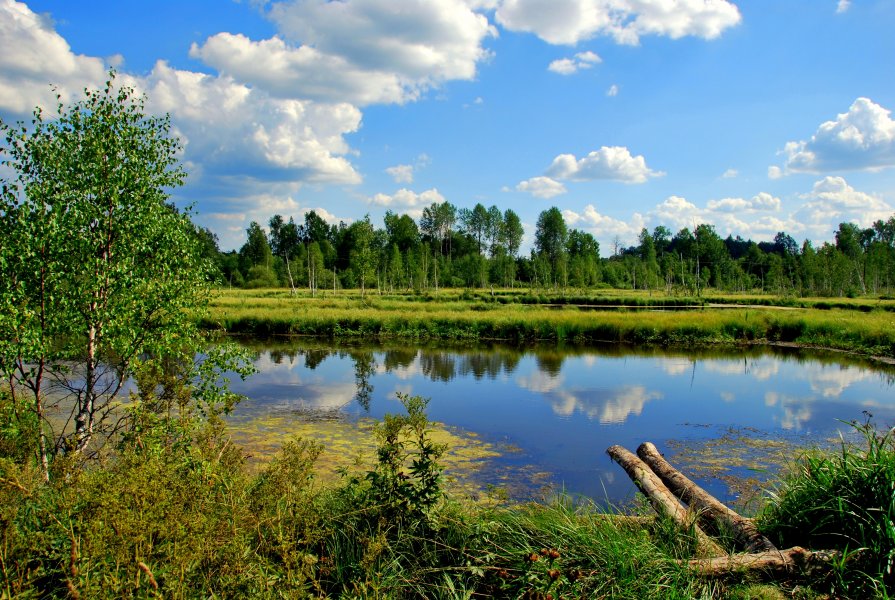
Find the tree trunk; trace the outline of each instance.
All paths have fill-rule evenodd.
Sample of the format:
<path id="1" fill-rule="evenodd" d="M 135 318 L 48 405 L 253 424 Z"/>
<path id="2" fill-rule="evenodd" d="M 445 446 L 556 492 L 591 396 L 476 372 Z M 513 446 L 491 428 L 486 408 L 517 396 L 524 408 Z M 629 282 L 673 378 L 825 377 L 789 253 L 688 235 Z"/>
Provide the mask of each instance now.
<path id="1" fill-rule="evenodd" d="M 697 552 L 702 556 L 721 556 L 727 554 L 716 542 L 706 535 L 696 522 L 695 515 L 687 511 L 671 493 L 661 481 L 640 458 L 621 446 L 615 445 L 606 450 L 610 457 L 621 466 L 644 494 L 658 513 L 669 516 L 684 532 L 692 529 L 697 541 Z"/>
<path id="2" fill-rule="evenodd" d="M 93 429 L 97 363 L 96 351 L 97 337 L 97 326 L 93 324 L 88 328 L 87 335 L 85 385 L 83 395 L 79 400 L 78 413 L 75 420 L 76 425 L 75 434 L 76 448 L 78 452 L 83 452 L 90 441 Z M 91 312 L 95 312 L 95 307 L 91 307 Z"/>
<path id="3" fill-rule="evenodd" d="M 294 282 L 288 257 L 288 254 L 284 254 L 286 265 L 287 273 L 289 281 L 291 293 L 294 296 L 296 292 Z"/>
<path id="4" fill-rule="evenodd" d="M 754 552 L 775 551 L 776 547 L 758 531 L 751 519 L 744 518 L 726 506 L 677 470 L 662 457 L 655 445 L 650 442 L 645 442 L 638 447 L 637 454 L 661 480 L 677 498 L 688 505 L 698 516 L 703 527 L 710 523 L 718 532 L 729 528 L 735 539 L 748 550 Z"/>
<path id="5" fill-rule="evenodd" d="M 771 575 L 788 575 L 799 572 L 830 568 L 833 563 L 841 559 L 841 553 L 837 551 L 811 551 L 797 546 L 784 550 L 776 550 L 750 554 L 738 554 L 710 558 L 692 559 L 680 562 L 699 575 L 713 577 L 728 575 L 732 572 L 749 571 L 758 571 Z"/>

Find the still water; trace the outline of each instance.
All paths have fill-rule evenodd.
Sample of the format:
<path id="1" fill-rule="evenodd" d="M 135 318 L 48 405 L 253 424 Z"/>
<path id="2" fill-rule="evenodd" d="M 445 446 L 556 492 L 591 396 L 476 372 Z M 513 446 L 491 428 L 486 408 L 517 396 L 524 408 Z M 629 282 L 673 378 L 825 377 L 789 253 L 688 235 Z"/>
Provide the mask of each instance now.
<path id="1" fill-rule="evenodd" d="M 608 446 L 619 443 L 633 450 L 643 441 L 652 441 L 669 456 L 681 460 L 699 482 L 729 502 L 737 493 L 726 484 L 728 475 L 766 480 L 774 475 L 781 460 L 793 457 L 800 447 L 828 444 L 853 430 L 842 421 L 871 419 L 878 427 L 895 425 L 894 368 L 833 354 L 773 348 L 679 351 L 614 346 L 601 348 L 518 348 L 499 346 L 336 345 L 331 341 L 302 340 L 245 342 L 254 353 L 259 373 L 244 382 L 234 381 L 233 390 L 246 396 L 232 417 L 234 429 L 282 427 L 283 422 L 363 421 L 402 410 L 395 394 L 401 392 L 431 398 L 427 415 L 462 435 L 468 433 L 500 450 L 500 456 L 489 458 L 476 471 L 477 484 L 507 486 L 514 497 L 536 496 L 546 488 L 620 504 L 633 496 L 634 487 L 604 453 Z M 743 451 L 754 459 L 742 463 Z M 260 452 L 275 451 L 276 442 Z"/>

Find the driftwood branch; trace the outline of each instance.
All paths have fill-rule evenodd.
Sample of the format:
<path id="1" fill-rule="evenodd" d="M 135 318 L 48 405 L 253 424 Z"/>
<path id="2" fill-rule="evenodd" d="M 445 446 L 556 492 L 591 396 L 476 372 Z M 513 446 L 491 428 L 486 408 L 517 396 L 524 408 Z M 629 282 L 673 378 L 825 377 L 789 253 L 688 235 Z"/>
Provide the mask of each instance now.
<path id="1" fill-rule="evenodd" d="M 708 522 L 718 531 L 728 530 L 745 549 L 754 553 L 778 550 L 769 540 L 759 532 L 752 520 L 743 517 L 722 503 L 676 469 L 663 458 L 654 444 L 645 441 L 637 450 L 638 455 L 661 480 L 675 496 L 688 505 L 699 517 L 701 523 L 706 527 Z"/>
<path id="2" fill-rule="evenodd" d="M 642 460 L 622 446 L 615 445 L 606 450 L 610 457 L 622 467 L 648 499 L 655 510 L 660 514 L 666 515 L 670 518 L 684 531 L 692 530 L 697 540 L 697 552 L 703 556 L 719 556 L 727 554 L 716 542 L 706 535 L 696 522 L 694 515 L 686 510 L 656 475 Z"/>
<path id="3" fill-rule="evenodd" d="M 759 571 L 769 575 L 790 575 L 818 569 L 828 569 L 834 561 L 841 559 L 841 553 L 837 551 L 811 551 L 797 546 L 784 550 L 778 550 L 747 554 L 736 554 L 718 557 L 693 559 L 680 562 L 698 574 L 709 577 L 716 577 L 744 571 Z"/>
<path id="4" fill-rule="evenodd" d="M 701 576 L 716 577 L 741 572 L 757 572 L 768 576 L 789 575 L 827 569 L 842 558 L 842 552 L 826 550 L 811 551 L 800 547 L 779 550 L 757 530 L 752 520 L 740 516 L 682 474 L 667 462 L 652 443 L 646 442 L 638 448 L 639 457 L 617 444 L 606 451 L 626 472 L 648 499 L 658 514 L 668 516 L 684 531 L 694 531 L 697 541 L 699 558 L 677 561 Z M 699 527 L 699 519 L 719 530 L 729 529 L 735 539 L 752 552 L 739 554 L 728 554 Z M 689 510 L 685 509 L 681 502 L 687 503 Z"/>

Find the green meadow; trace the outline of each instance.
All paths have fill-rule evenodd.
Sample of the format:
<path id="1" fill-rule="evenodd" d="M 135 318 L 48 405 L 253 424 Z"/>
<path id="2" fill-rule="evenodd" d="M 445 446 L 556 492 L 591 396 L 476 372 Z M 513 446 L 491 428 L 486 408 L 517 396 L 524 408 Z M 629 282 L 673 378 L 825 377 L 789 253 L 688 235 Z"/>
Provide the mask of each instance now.
<path id="1" fill-rule="evenodd" d="M 497 340 L 520 343 L 538 342 L 572 344 L 618 343 L 648 345 L 738 344 L 780 343 L 833 349 L 895 359 L 895 299 L 774 298 L 769 296 L 708 294 L 699 298 L 630 291 L 579 294 L 541 293 L 507 289 L 484 291 L 443 290 L 436 294 L 360 294 L 356 291 L 318 292 L 315 297 L 302 290 L 292 295 L 287 289 L 264 290 L 224 290 L 217 292 L 201 325 L 207 329 L 247 335 L 308 335 L 334 338 L 355 336 L 420 340 Z"/>

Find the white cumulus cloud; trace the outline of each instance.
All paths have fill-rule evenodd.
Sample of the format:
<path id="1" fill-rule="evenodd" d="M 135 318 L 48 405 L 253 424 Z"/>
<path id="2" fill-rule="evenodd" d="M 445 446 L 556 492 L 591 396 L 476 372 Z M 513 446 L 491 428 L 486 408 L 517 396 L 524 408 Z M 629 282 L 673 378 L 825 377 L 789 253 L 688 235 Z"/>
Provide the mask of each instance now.
<path id="1" fill-rule="evenodd" d="M 600 180 L 613 180 L 629 183 L 645 183 L 649 178 L 663 175 L 664 173 L 653 171 L 647 167 L 645 159 L 642 155 L 632 156 L 628 148 L 619 146 L 609 147 L 603 146 L 599 150 L 590 152 L 587 156 L 580 159 L 571 154 L 562 154 L 556 157 L 546 173 L 547 176 L 556 179 L 577 181 Z"/>
<path id="2" fill-rule="evenodd" d="M 827 176 L 815 183 L 810 193 L 800 196 L 805 202 L 795 215 L 797 220 L 806 224 L 813 237 L 818 238 L 829 239 L 836 226 L 842 222 L 853 222 L 862 227 L 869 227 L 876 220 L 885 220 L 895 212 L 892 206 L 881 198 L 855 189 L 847 183 L 844 178 Z"/>
<path id="3" fill-rule="evenodd" d="M 496 34 L 494 27 L 468 3 L 461 0 L 432 0 L 425 2 L 402 2 L 398 11 L 393 0 L 356 0 L 341 2 L 307 0 L 298 2 L 278 2 L 271 5 L 268 15 L 277 27 L 279 35 L 267 40 L 253 41 L 241 36 L 222 33 L 208 39 L 204 45 L 193 47 L 192 54 L 218 69 L 279 95 L 326 100 L 345 100 L 357 104 L 402 102 L 416 99 L 422 91 L 450 80 L 469 80 L 475 77 L 478 62 L 490 55 L 481 45 L 484 38 Z"/>
<path id="4" fill-rule="evenodd" d="M 551 178 L 542 176 L 537 176 L 521 182 L 516 187 L 517 191 L 529 193 L 538 198 L 548 199 L 568 192 L 563 184 Z"/>
<path id="5" fill-rule="evenodd" d="M 620 240 L 634 240 L 645 225 L 645 220 L 639 213 L 635 213 L 628 221 L 618 219 L 599 213 L 593 204 L 588 204 L 581 213 L 567 209 L 562 211 L 565 220 L 570 226 L 587 231 L 595 236 L 604 248 L 608 250 L 607 241 L 617 236 Z"/>
<path id="6" fill-rule="evenodd" d="M 0 110 L 6 110 L 19 115 L 29 114 L 36 105 L 51 109 L 56 107 L 55 94 L 50 85 L 55 85 L 64 102 L 68 101 L 86 86 L 99 87 L 106 78 L 106 64 L 102 59 L 73 53 L 67 41 L 56 32 L 51 21 L 33 12 L 25 4 L 11 0 L 0 0 Z"/>
<path id="7" fill-rule="evenodd" d="M 737 212 L 778 211 L 781 207 L 781 203 L 780 199 L 765 192 L 762 192 L 750 199 L 738 198 L 726 198 L 718 200 L 709 200 L 706 206 L 709 211 L 718 212 Z"/>
<path id="8" fill-rule="evenodd" d="M 378 193 L 368 199 L 369 203 L 380 206 L 389 207 L 415 208 L 428 206 L 434 203 L 443 203 L 445 200 L 444 196 L 435 188 L 419 193 L 403 188 L 390 195 L 382 193 Z"/>
<path id="9" fill-rule="evenodd" d="M 596 64 L 602 63 L 602 59 L 595 53 L 590 51 L 578 53 L 572 58 L 565 58 L 552 61 L 548 66 L 548 70 L 563 75 L 572 75 L 580 70 L 592 68 Z"/>
<path id="10" fill-rule="evenodd" d="M 786 158 L 783 171 L 778 170 L 774 173 L 797 172 L 822 173 L 832 170 L 872 170 L 895 166 L 895 121 L 891 118 L 889 110 L 864 97 L 856 99 L 847 112 L 837 115 L 836 119 L 822 123 L 810 140 L 788 142 L 782 152 Z"/>
<path id="11" fill-rule="evenodd" d="M 619 44 L 637 44 L 642 35 L 660 35 L 674 39 L 690 36 L 712 39 L 720 36 L 724 30 L 737 24 L 741 18 L 736 5 L 726 0 L 502 0 L 494 16 L 498 23 L 509 30 L 529 32 L 552 44 L 572 45 L 599 35 L 611 36 Z"/>
<path id="12" fill-rule="evenodd" d="M 392 177 L 396 183 L 412 183 L 414 176 L 414 166 L 407 164 L 399 164 L 385 169 L 386 173 Z"/>

